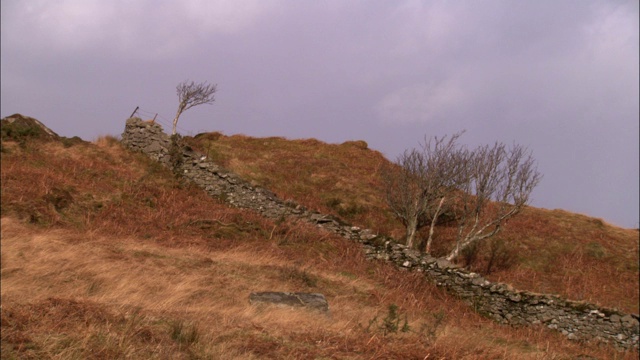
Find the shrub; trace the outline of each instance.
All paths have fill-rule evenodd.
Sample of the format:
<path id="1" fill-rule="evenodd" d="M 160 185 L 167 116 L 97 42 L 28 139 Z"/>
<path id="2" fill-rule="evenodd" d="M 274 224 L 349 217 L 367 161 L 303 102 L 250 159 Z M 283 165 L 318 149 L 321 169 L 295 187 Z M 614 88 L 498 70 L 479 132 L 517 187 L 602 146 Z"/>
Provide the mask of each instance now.
<path id="1" fill-rule="evenodd" d="M 388 307 L 388 312 L 386 316 L 382 321 L 381 325 L 378 324 L 378 318 L 377 316 L 370 320 L 367 330 L 370 330 L 372 326 L 383 332 L 384 335 L 391 333 L 397 333 L 398 331 L 405 332 L 411 331 L 408 323 L 408 319 L 406 313 L 404 315 L 404 320 L 402 315 L 398 313 L 398 306 L 395 304 L 390 304 Z M 399 325 L 402 321 L 402 326 Z"/>
<path id="2" fill-rule="evenodd" d="M 517 259 L 514 252 L 509 248 L 503 239 L 498 238 L 490 240 L 489 249 L 485 271 L 485 274 L 490 274 L 494 270 L 500 270 L 507 269 L 515 263 Z"/>

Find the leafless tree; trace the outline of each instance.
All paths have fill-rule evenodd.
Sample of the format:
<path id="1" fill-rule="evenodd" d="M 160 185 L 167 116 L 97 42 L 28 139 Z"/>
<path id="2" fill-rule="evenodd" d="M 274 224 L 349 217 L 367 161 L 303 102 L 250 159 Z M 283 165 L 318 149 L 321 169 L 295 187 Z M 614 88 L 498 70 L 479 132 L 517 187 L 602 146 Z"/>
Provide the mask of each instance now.
<path id="1" fill-rule="evenodd" d="M 426 175 L 424 179 L 424 183 L 425 197 L 431 205 L 432 212 L 428 213 L 430 220 L 430 225 L 428 238 L 425 245 L 425 252 L 430 253 L 432 244 L 435 226 L 444 209 L 449 209 L 460 191 L 456 191 L 460 185 L 466 178 L 466 171 L 470 157 L 470 153 L 466 148 L 458 146 L 457 141 L 463 132 L 454 134 L 446 143 L 446 137 L 429 139 L 422 146 L 422 153 L 426 159 L 427 167 Z"/>
<path id="2" fill-rule="evenodd" d="M 172 134 L 175 136 L 178 120 L 182 113 L 192 107 L 203 104 L 212 104 L 214 101 L 214 95 L 217 89 L 217 85 L 210 85 L 205 82 L 201 83 L 194 83 L 193 81 L 189 82 L 185 81 L 177 86 L 177 94 L 179 98 L 179 104 L 177 112 L 173 122 L 173 130 Z"/>
<path id="3" fill-rule="evenodd" d="M 414 149 L 406 151 L 396 159 L 394 164 L 383 169 L 382 176 L 385 186 L 386 201 L 395 216 L 401 220 L 406 229 L 405 244 L 409 247 L 413 247 L 417 231 L 426 225 L 430 225 L 429 237 L 426 243 L 426 253 L 430 251 L 434 229 L 438 218 L 445 206 L 445 202 L 454 192 L 464 172 L 467 155 L 466 150 L 459 148 L 456 143 L 461 134 L 459 133 L 446 140 L 446 136 L 425 141 L 420 150 Z"/>
<path id="4" fill-rule="evenodd" d="M 460 187 L 460 196 L 458 203 L 454 206 L 456 218 L 458 222 L 458 230 L 455 248 L 445 257 L 449 260 L 455 259 L 462 250 L 478 242 L 497 234 L 508 219 L 519 213 L 528 202 L 530 194 L 541 179 L 541 175 L 537 170 L 535 160 L 527 149 L 515 144 L 510 148 L 501 143 L 496 143 L 492 146 L 481 146 L 472 153 L 467 164 L 466 170 L 462 176 L 463 180 Z"/>
<path id="5" fill-rule="evenodd" d="M 393 164 L 384 169 L 382 173 L 386 192 L 386 201 L 395 216 L 401 220 L 406 229 L 406 245 L 413 248 L 417 231 L 423 227 L 429 225 L 429 235 L 423 251 L 430 253 L 435 228 L 439 216 L 446 210 L 452 213 L 458 224 L 455 248 L 445 257 L 449 260 L 453 260 L 465 249 L 487 238 L 494 236 L 500 231 L 507 220 L 519 213 L 528 202 L 531 193 L 542 177 L 536 168 L 535 161 L 527 149 L 517 145 L 507 148 L 503 143 L 496 143 L 492 146 L 483 146 L 471 151 L 456 143 L 462 132 L 449 137 L 426 139 L 419 150 L 415 149 L 405 151 Z"/>
<path id="6" fill-rule="evenodd" d="M 398 156 L 394 164 L 390 164 L 382 169 L 382 177 L 384 182 L 385 188 L 386 201 L 394 215 L 401 221 L 406 228 L 405 244 L 412 248 L 417 230 L 426 224 L 427 202 L 423 195 L 423 189 L 422 180 L 425 168 L 422 156 L 416 149 L 405 151 L 402 155 Z"/>

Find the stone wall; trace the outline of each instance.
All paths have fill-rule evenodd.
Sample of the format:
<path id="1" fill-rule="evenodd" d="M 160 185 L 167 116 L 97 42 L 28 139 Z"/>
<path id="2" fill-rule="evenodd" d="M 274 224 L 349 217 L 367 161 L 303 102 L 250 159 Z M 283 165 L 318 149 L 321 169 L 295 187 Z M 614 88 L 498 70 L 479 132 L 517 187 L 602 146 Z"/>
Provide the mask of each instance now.
<path id="1" fill-rule="evenodd" d="M 623 348 L 638 347 L 639 333 L 639 319 L 637 314 L 626 314 L 614 309 L 605 308 L 583 302 L 566 300 L 554 295 L 539 294 L 516 290 L 505 284 L 490 282 L 478 274 L 464 270 L 445 260 L 433 258 L 399 244 L 389 237 L 376 234 L 372 231 L 347 224 L 335 217 L 311 211 L 292 201 L 283 202 L 267 189 L 255 186 L 210 161 L 204 156 L 187 147 L 181 149 L 179 162 L 172 161 L 170 151 L 170 138 L 158 124 L 143 122 L 138 118 L 128 119 L 121 141 L 129 149 L 142 152 L 167 166 L 178 163 L 179 168 L 173 170 L 203 188 L 209 195 L 224 199 L 232 206 L 254 210 L 269 218 L 294 217 L 311 223 L 349 239 L 361 243 L 368 258 L 389 261 L 403 269 L 422 272 L 432 281 L 465 301 L 478 312 L 500 323 L 515 325 L 538 325 L 559 331 L 570 339 L 578 340 L 595 339 L 606 342 L 611 342 Z"/>
<path id="2" fill-rule="evenodd" d="M 169 159 L 170 137 L 165 133 L 160 125 L 152 121 L 143 121 L 139 118 L 130 118 L 126 123 L 125 131 L 122 135 L 122 143 L 128 148 L 136 152 L 142 152 L 153 159 L 162 163 L 169 167 Z"/>

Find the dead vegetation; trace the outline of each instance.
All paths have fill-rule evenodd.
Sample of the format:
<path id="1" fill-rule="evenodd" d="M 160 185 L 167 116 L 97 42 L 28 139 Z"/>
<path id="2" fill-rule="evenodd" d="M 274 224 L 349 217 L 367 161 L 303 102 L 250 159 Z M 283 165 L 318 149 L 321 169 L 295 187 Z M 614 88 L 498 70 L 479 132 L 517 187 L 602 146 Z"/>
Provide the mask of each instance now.
<path id="1" fill-rule="evenodd" d="M 634 313 L 639 313 L 640 294 L 638 290 L 639 237 L 637 230 L 618 228 L 598 219 L 564 211 L 524 207 L 523 212 L 504 225 L 504 231 L 496 236 L 494 241 L 476 247 L 473 261 L 467 265 L 475 271 L 485 273 L 488 266 L 490 280 L 512 283 L 518 288 L 547 293 L 554 293 L 578 300 L 584 300 Z M 334 214 L 354 224 L 402 239 L 405 235 L 405 228 L 390 212 L 385 204 L 381 168 L 388 161 L 377 151 L 324 143 L 315 140 L 289 140 L 282 138 L 253 138 L 241 135 L 227 136 L 215 132 L 215 136 L 201 134 L 190 140 L 194 146 L 237 173 L 273 190 L 282 198 L 294 198 L 307 207 Z M 432 252 L 434 256 L 445 256 L 454 245 L 456 234 L 455 224 L 445 222 L 435 231 Z M 423 248 L 428 235 L 428 228 L 418 234 L 418 248 Z"/>
<path id="2" fill-rule="evenodd" d="M 540 359 L 573 358 L 580 354 L 600 358 L 637 358 L 637 352 L 620 352 L 607 346 L 574 343 L 541 327 L 513 328 L 498 325 L 482 317 L 417 274 L 402 272 L 387 264 L 364 260 L 358 246 L 304 223 L 266 220 L 251 212 L 234 209 L 205 196 L 199 189 L 179 181 L 167 170 L 139 155 L 127 153 L 111 138 L 102 138 L 94 144 L 83 143 L 67 147 L 60 143 L 29 142 L 25 147 L 2 144 L 11 150 L 2 154 L 2 235 L 2 359 L 214 358 L 237 359 L 461 359 Z M 378 180 L 370 170 L 381 155 L 355 146 L 327 146 L 324 151 L 289 154 L 287 149 L 258 152 L 254 156 L 303 160 L 306 155 L 323 164 L 313 174 L 334 180 L 341 175 L 326 170 L 352 166 L 351 176 L 342 180 L 340 202 L 365 208 L 355 219 L 376 208 L 375 187 L 359 186 L 354 178 L 363 175 L 362 184 L 375 184 Z M 322 292 L 330 303 L 330 315 L 286 309 L 253 307 L 248 302 L 249 292 L 270 290 Z M 627 231 L 593 223 L 593 234 L 608 234 L 611 245 L 584 247 L 583 258 L 615 259 L 616 268 L 633 276 L 637 268 L 624 270 L 633 255 L 618 253 L 616 240 L 623 244 Z M 532 224 L 517 225 L 533 234 L 536 221 L 575 223 L 584 219 L 568 214 L 533 209 Z M 234 161 L 254 171 L 254 181 L 267 178 L 267 171 L 254 160 L 243 161 L 216 149 L 229 166 Z M 330 185 L 318 179 L 318 189 L 298 201 L 332 210 L 323 202 Z M 322 148 L 326 145 L 311 140 L 294 142 L 296 149 Z M 260 139 L 266 146 L 277 146 L 282 139 Z M 332 166 L 334 151 L 348 156 Z M 359 166 L 351 151 L 371 153 L 360 156 Z M 520 259 L 520 266 L 543 267 Z M 554 225 L 552 235 L 564 230 L 564 225 Z M 309 185 L 288 183 L 302 191 Z M 494 273 L 502 277 L 513 269 Z M 568 248 L 567 257 L 579 255 Z M 637 282 L 623 285 L 637 289 Z M 542 243 L 549 234 L 539 235 Z"/>

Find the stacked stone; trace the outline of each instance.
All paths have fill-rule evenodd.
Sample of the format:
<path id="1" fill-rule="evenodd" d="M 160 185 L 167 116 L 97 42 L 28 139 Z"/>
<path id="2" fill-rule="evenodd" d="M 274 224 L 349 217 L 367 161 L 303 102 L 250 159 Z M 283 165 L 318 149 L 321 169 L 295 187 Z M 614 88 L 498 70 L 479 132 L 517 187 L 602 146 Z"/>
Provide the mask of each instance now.
<path id="1" fill-rule="evenodd" d="M 422 272 L 437 285 L 445 288 L 451 293 L 464 300 L 478 312 L 500 323 L 515 325 L 542 325 L 560 332 L 570 339 L 595 339 L 605 342 L 611 342 L 623 348 L 638 347 L 639 337 L 639 319 L 637 314 L 626 314 L 616 309 L 607 308 L 583 302 L 565 300 L 555 295 L 540 294 L 515 290 L 510 285 L 490 282 L 480 275 L 461 268 L 443 259 L 437 259 L 417 252 L 387 238 L 378 237 L 370 241 L 365 241 L 365 249 L 369 258 L 391 261 L 400 267 Z"/>
<path id="2" fill-rule="evenodd" d="M 167 167 L 169 164 L 169 157 L 170 139 L 159 124 L 149 121 L 143 121 L 139 118 L 135 117 L 127 120 L 124 133 L 122 135 L 122 144 L 133 151 L 142 152 L 154 160 L 162 163 Z"/>

